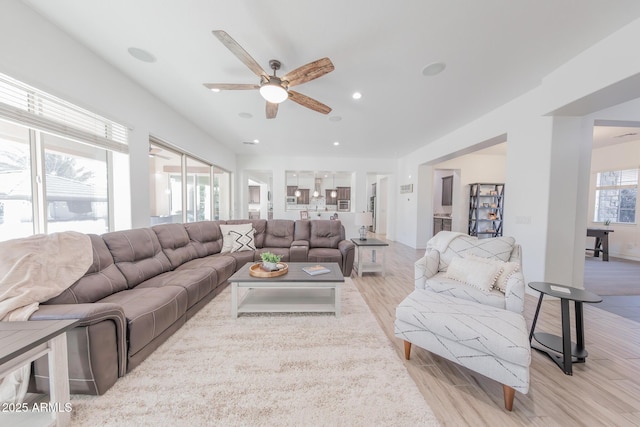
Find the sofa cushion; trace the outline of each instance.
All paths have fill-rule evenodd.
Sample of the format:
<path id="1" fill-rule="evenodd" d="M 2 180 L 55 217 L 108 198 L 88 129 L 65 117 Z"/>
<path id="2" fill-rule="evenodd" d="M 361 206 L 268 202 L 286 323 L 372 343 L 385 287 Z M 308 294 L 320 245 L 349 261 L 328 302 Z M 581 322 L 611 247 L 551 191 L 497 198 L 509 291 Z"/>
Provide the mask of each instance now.
<path id="1" fill-rule="evenodd" d="M 312 220 L 310 223 L 310 229 L 309 248 L 332 248 L 337 249 L 340 241 L 344 239 L 344 230 L 340 221 L 332 220 Z"/>
<path id="2" fill-rule="evenodd" d="M 235 259 L 236 271 L 240 269 L 244 264 L 248 263 L 252 263 L 260 259 L 256 251 L 244 251 L 240 252 L 235 252 L 226 254 L 226 255 Z"/>
<path id="3" fill-rule="evenodd" d="M 171 264 L 169 260 L 162 250 L 160 243 L 157 236 L 153 230 L 149 228 L 142 228 L 108 233 L 101 235 L 110 251 L 117 266 L 123 274 L 127 281 L 129 288 L 133 288 L 140 283 L 171 269 Z"/>
<path id="4" fill-rule="evenodd" d="M 195 249 L 199 257 L 203 257 L 220 253 L 222 248 L 223 238 L 220 226 L 225 221 L 200 221 L 202 222 L 188 223 L 183 225 L 188 234 L 193 246 Z"/>
<path id="5" fill-rule="evenodd" d="M 173 269 L 188 261 L 198 257 L 198 253 L 194 247 L 183 224 L 162 224 L 151 227 L 157 236 L 163 251 L 169 260 Z"/>
<path id="6" fill-rule="evenodd" d="M 228 254 L 218 254 L 201 258 L 197 258 L 182 265 L 176 269 L 176 271 L 194 269 L 208 268 L 215 270 L 217 277 L 217 283 L 214 287 L 223 283 L 236 271 L 236 259 Z"/>
<path id="7" fill-rule="evenodd" d="M 308 256 L 308 262 L 335 262 L 342 265 L 342 256 L 341 252 L 337 249 L 327 248 L 313 248 L 309 249 Z"/>
<path id="8" fill-rule="evenodd" d="M 294 240 L 294 221 L 290 220 L 269 220 L 266 225 L 266 232 L 264 238 L 264 247 L 277 248 L 290 248 Z"/>
<path id="9" fill-rule="evenodd" d="M 191 269 L 177 270 L 164 273 L 147 280 L 138 285 L 135 289 L 142 288 L 155 288 L 167 286 L 174 286 L 183 287 L 187 292 L 188 299 L 186 308 L 190 308 L 212 291 L 217 285 L 217 273 L 214 269 L 208 268 Z"/>
<path id="10" fill-rule="evenodd" d="M 98 302 L 114 303 L 122 307 L 127 321 L 128 331 L 128 357 L 138 352 L 186 313 L 187 307 L 187 293 L 184 288 L 175 286 L 167 286 L 159 288 L 128 289 L 109 296 Z"/>
<path id="11" fill-rule="evenodd" d="M 294 224 L 294 241 L 309 241 L 311 233 L 311 220 L 296 220 Z"/>
<path id="12" fill-rule="evenodd" d="M 49 300 L 44 304 L 69 304 L 92 303 L 114 293 L 127 289 L 127 281 L 115 264 L 112 256 L 104 241 L 100 236 L 93 234 L 89 234 L 92 246 L 93 256 L 93 262 L 84 276 L 77 281 L 70 287 L 65 290 L 59 295 Z"/>

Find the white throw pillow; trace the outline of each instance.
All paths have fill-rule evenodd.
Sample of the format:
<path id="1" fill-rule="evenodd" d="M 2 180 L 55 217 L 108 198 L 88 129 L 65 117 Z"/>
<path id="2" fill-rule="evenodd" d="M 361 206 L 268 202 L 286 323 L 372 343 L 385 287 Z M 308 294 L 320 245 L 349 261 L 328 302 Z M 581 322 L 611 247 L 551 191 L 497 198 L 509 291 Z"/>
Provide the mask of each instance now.
<path id="1" fill-rule="evenodd" d="M 496 281 L 493 287 L 503 293 L 506 293 L 506 285 L 508 280 L 511 275 L 519 270 L 519 264 L 515 262 L 505 262 L 498 260 L 487 258 L 480 257 L 472 254 L 468 254 L 466 258 L 488 263 L 492 264 L 501 268 L 501 272 Z"/>
<path id="2" fill-rule="evenodd" d="M 234 238 L 228 233 L 232 230 L 242 234 L 244 234 L 254 229 L 251 223 L 245 224 L 232 224 L 226 225 L 224 224 L 220 225 L 221 232 L 223 236 L 223 245 L 220 253 L 228 253 L 232 251 L 233 243 Z"/>
<path id="3" fill-rule="evenodd" d="M 253 227 L 250 231 L 243 233 L 233 230 L 229 231 L 229 235 L 233 238 L 232 244 L 231 253 L 235 252 L 244 251 L 252 251 L 256 250 L 254 240 L 255 229 Z"/>
<path id="4" fill-rule="evenodd" d="M 445 274 L 445 277 L 461 282 L 479 289 L 487 293 L 490 292 L 502 270 L 499 266 L 479 260 L 469 258 L 453 257 Z"/>

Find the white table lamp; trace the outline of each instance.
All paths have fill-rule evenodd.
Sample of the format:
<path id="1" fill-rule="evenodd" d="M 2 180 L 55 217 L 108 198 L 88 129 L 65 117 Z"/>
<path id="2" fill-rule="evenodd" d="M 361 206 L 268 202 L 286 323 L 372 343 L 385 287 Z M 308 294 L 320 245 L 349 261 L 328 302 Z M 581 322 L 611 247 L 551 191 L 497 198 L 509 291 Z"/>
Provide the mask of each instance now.
<path id="1" fill-rule="evenodd" d="M 359 230 L 360 234 L 360 240 L 366 240 L 367 236 L 367 227 L 373 225 L 373 220 L 371 212 L 362 212 L 360 213 L 356 213 L 355 218 L 355 226 L 362 226 Z"/>

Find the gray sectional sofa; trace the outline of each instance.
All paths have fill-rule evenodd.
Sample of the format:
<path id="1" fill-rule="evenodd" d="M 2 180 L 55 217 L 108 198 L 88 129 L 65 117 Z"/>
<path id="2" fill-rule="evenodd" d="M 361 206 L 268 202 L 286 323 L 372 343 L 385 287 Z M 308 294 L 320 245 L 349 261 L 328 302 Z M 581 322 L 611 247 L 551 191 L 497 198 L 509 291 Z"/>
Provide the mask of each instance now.
<path id="1" fill-rule="evenodd" d="M 354 258 L 354 244 L 345 238 L 345 230 L 339 220 L 231 220 L 159 225 L 148 228 L 112 232 L 99 236 L 90 234 L 93 250 L 93 263 L 84 276 L 61 294 L 42 304 L 29 320 L 79 319 L 79 324 L 68 335 L 70 391 L 77 394 L 103 394 L 121 377 L 136 367 L 192 316 L 225 288 L 229 277 L 246 263 L 260 260 L 260 254 L 267 251 L 281 255 L 284 262 L 338 262 L 345 277 L 351 274 Z M 223 253 L 223 236 L 220 225 L 235 225 L 252 223 L 255 249 Z M 48 392 L 47 362 L 35 361 L 30 387 L 31 391 Z"/>

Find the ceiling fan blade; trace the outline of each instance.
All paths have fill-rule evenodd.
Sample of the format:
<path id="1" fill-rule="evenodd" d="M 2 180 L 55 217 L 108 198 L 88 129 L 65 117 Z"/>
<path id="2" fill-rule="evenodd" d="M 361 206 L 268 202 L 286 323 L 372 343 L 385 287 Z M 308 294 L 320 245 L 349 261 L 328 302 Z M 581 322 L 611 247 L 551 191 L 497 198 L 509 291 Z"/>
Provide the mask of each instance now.
<path id="1" fill-rule="evenodd" d="M 224 30 L 214 30 L 213 33 L 235 56 L 257 75 L 261 77 L 268 75 L 260 65 L 229 35 Z"/>
<path id="2" fill-rule="evenodd" d="M 266 102 L 266 118 L 269 119 L 273 119 L 276 117 L 278 110 L 278 105 L 280 104 L 274 103 Z"/>
<path id="3" fill-rule="evenodd" d="M 302 66 L 286 74 L 282 79 L 288 81 L 290 87 L 302 84 L 320 77 L 334 70 L 335 68 L 330 59 L 325 57 Z"/>
<path id="4" fill-rule="evenodd" d="M 327 114 L 333 110 L 324 104 L 314 99 L 300 93 L 290 90 L 289 91 L 289 99 L 305 107 L 321 113 L 323 114 Z"/>
<path id="5" fill-rule="evenodd" d="M 228 90 L 250 90 L 259 89 L 261 86 L 254 84 L 221 84 L 205 83 L 204 86 L 209 89 Z"/>

